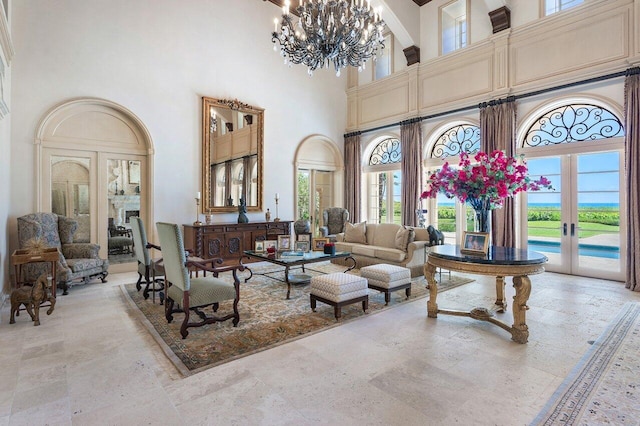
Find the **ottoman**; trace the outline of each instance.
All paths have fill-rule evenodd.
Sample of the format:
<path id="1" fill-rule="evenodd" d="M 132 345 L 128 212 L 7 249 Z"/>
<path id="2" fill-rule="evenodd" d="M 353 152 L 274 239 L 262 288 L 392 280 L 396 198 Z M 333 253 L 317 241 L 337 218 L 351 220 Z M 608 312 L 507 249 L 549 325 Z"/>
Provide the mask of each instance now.
<path id="1" fill-rule="evenodd" d="M 362 302 L 363 311 L 366 313 L 368 306 L 368 293 L 367 280 L 359 276 L 343 273 L 333 273 L 324 275 L 311 277 L 310 288 L 310 302 L 312 310 L 315 312 L 317 300 L 334 307 L 334 313 L 336 320 L 340 320 L 342 306 L 358 302 Z"/>
<path id="2" fill-rule="evenodd" d="M 410 269 L 398 266 L 386 264 L 377 264 L 375 265 L 367 266 L 360 269 L 361 277 L 368 279 L 368 287 L 379 291 L 385 293 L 385 305 L 388 305 L 390 298 L 390 293 L 404 288 L 407 298 L 411 295 L 411 274 Z"/>

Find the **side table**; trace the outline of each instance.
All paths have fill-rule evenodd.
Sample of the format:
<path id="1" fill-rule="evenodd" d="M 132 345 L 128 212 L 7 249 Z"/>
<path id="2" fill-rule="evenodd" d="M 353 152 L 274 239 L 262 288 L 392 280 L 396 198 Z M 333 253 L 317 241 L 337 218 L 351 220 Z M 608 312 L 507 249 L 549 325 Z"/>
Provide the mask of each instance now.
<path id="1" fill-rule="evenodd" d="M 26 264 L 41 262 L 49 262 L 51 266 L 52 286 L 51 292 L 53 297 L 56 298 L 56 265 L 59 258 L 59 254 L 58 249 L 54 247 L 55 248 L 47 248 L 38 253 L 31 253 L 27 250 L 21 249 L 14 251 L 11 257 L 11 262 L 15 269 L 16 285 L 17 289 L 27 282 L 22 280 L 22 266 Z"/>

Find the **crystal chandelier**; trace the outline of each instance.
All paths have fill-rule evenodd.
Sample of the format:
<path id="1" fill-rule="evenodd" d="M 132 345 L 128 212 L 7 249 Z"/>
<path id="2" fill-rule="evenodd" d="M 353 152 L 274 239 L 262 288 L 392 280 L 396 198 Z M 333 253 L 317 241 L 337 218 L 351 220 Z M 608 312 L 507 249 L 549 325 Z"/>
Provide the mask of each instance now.
<path id="1" fill-rule="evenodd" d="M 273 50 L 278 51 L 276 42 L 280 44 L 280 52 L 284 59 L 285 64 L 303 64 L 307 66 L 309 75 L 322 66 L 328 67 L 332 62 L 338 77 L 341 69 L 349 65 L 356 67 L 361 71 L 365 68 L 365 62 L 372 57 L 376 60 L 376 53 L 384 48 L 383 30 L 385 25 L 381 17 L 381 8 L 371 9 L 370 0 L 311 0 L 300 0 L 300 4 L 296 9 L 299 19 L 293 18 L 289 12 L 290 1 L 286 0 L 283 9 L 282 20 L 278 26 L 278 20 L 274 19 L 275 29 L 272 34 Z"/>

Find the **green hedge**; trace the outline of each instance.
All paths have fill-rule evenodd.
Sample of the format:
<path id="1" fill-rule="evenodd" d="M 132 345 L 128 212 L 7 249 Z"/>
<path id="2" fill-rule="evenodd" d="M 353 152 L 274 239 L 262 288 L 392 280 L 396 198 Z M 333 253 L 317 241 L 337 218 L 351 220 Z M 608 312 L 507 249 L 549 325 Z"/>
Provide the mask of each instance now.
<path id="1" fill-rule="evenodd" d="M 601 210 L 582 210 L 578 212 L 578 220 L 582 223 L 595 223 L 614 226 L 619 226 L 620 222 L 620 212 L 613 209 L 603 209 Z M 561 221 L 561 217 L 560 210 L 550 209 L 541 209 L 533 208 L 528 211 L 528 222 L 543 221 Z M 440 230 L 450 232 L 455 231 L 455 209 L 452 207 L 442 207 L 438 209 L 438 221 Z M 472 224 L 469 229 L 473 228 Z"/>

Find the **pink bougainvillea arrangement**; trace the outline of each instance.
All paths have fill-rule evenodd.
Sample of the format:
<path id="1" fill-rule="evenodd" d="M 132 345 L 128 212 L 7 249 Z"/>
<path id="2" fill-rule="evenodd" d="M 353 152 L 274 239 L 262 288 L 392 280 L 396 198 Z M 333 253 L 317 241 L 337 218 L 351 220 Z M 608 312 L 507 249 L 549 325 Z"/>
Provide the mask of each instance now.
<path id="1" fill-rule="evenodd" d="M 452 167 L 448 163 L 444 163 L 443 167 L 429 177 L 426 190 L 421 194 L 421 198 L 434 198 L 439 192 L 450 198 L 457 198 L 462 202 L 469 202 L 476 211 L 481 208 L 490 209 L 501 208 L 506 197 L 512 197 L 523 191 L 538 191 L 542 189 L 553 189 L 551 183 L 546 177 L 542 176 L 533 181 L 528 175 L 528 170 L 523 156 L 517 157 L 507 157 L 502 150 L 496 150 L 488 154 L 480 151 L 471 158 L 467 153 L 461 153 L 459 167 Z"/>

